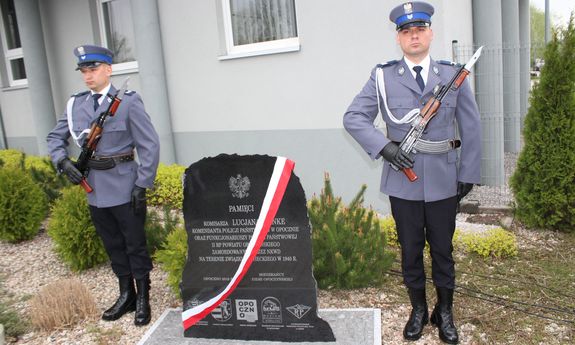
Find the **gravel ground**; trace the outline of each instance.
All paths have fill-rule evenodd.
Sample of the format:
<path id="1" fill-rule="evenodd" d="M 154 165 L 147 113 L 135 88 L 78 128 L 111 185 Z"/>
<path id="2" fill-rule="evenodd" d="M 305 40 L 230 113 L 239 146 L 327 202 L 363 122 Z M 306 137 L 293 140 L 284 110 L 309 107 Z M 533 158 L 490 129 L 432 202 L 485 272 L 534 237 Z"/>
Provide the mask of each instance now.
<path id="1" fill-rule="evenodd" d="M 28 299 L 36 294 L 43 286 L 61 279 L 72 277 L 78 278 L 92 293 L 99 309 L 103 311 L 112 304 L 117 296 L 117 282 L 109 266 L 105 265 L 79 273 L 72 273 L 56 256 L 52 248 L 52 241 L 42 230 L 33 240 L 18 244 L 0 243 L 0 273 L 3 291 L 17 302 L 14 307 L 25 315 L 28 309 Z M 133 326 L 133 312 L 114 322 L 107 322 L 97 319 L 84 321 L 73 328 L 58 330 L 51 333 L 32 331 L 23 335 L 16 343 L 22 345 L 59 344 L 135 344 L 166 308 L 181 306 L 179 301 L 166 285 L 166 274 L 158 267 L 151 272 L 152 287 L 151 294 L 152 320 L 149 326 L 141 327 Z M 350 291 L 318 291 L 318 303 L 320 308 L 343 308 L 372 307 L 381 309 L 382 317 L 382 338 L 384 344 L 441 344 L 435 327 L 426 327 L 422 338 L 416 342 L 403 342 L 402 331 L 411 309 L 407 303 L 397 303 L 381 289 L 370 288 Z M 468 195 L 468 200 L 477 201 L 481 206 L 494 207 L 508 206 L 512 200 L 508 186 L 499 187 L 478 186 Z M 468 215 L 460 214 L 458 218 L 457 227 L 463 230 L 480 231 L 493 226 L 465 222 Z M 458 324 L 461 344 L 472 344 L 469 336 L 475 327 L 471 324 Z M 510 177 L 516 160 L 516 155 L 506 155 L 505 174 Z"/>
<path id="2" fill-rule="evenodd" d="M 79 273 L 72 273 L 56 256 L 52 248 L 52 242 L 45 232 L 41 232 L 35 239 L 19 244 L 0 243 L 0 271 L 3 290 L 17 302 L 14 307 L 23 314 L 27 314 L 29 297 L 35 295 L 43 286 L 64 278 L 77 277 L 93 295 L 98 308 L 102 311 L 112 304 L 117 296 L 117 283 L 109 267 L 105 265 Z M 133 326 L 133 312 L 114 322 L 106 322 L 98 319 L 85 321 L 72 328 L 54 331 L 50 333 L 34 331 L 25 334 L 14 344 L 29 345 L 56 344 L 136 344 L 146 331 L 157 319 L 166 308 L 179 307 L 181 303 L 173 296 L 166 283 L 166 275 L 160 268 L 154 268 L 151 274 L 152 286 L 151 300 L 152 312 L 152 323 L 144 327 Z M 439 344 L 436 328 L 426 327 L 424 336 L 417 342 L 403 342 L 402 331 L 410 311 L 409 305 L 394 302 L 383 290 L 372 288 L 349 291 L 318 291 L 318 303 L 320 308 L 359 308 L 372 307 L 381 309 L 382 323 L 382 338 L 385 344 Z M 471 344 L 466 339 L 473 325 L 458 325 L 462 344 Z"/>

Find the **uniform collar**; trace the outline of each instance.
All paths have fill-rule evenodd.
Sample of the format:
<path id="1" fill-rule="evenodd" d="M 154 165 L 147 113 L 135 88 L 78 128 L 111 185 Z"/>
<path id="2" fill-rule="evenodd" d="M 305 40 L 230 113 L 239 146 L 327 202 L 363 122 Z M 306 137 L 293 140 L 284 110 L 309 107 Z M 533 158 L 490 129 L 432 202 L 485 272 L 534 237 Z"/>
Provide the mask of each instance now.
<path id="1" fill-rule="evenodd" d="M 416 73 L 413 69 L 414 66 L 421 66 L 422 68 L 421 74 L 423 79 L 426 84 L 427 82 L 427 78 L 429 71 L 431 59 L 429 54 L 418 64 L 416 64 L 411 61 L 406 57 L 404 55 L 404 60 L 410 71 L 414 77 L 415 79 Z"/>
<path id="2" fill-rule="evenodd" d="M 109 83 L 104 89 L 97 93 L 101 94 L 105 96 L 106 95 L 109 93 L 111 87 L 111 83 Z M 96 92 L 95 92 L 91 90 L 90 92 L 91 94 L 92 95 L 96 94 Z"/>

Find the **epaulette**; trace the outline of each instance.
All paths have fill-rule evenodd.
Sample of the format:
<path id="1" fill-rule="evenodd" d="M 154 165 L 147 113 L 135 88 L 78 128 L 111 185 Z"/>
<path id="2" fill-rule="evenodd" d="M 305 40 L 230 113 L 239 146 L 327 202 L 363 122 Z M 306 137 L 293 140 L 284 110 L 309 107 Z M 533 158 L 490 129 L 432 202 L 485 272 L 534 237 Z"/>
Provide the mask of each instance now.
<path id="1" fill-rule="evenodd" d="M 378 64 L 377 67 L 382 68 L 394 65 L 400 61 L 401 60 L 391 60 L 389 61 L 388 61 L 383 64 Z"/>
<path id="2" fill-rule="evenodd" d="M 129 90 L 125 91 L 124 95 L 126 95 L 130 96 L 136 93 L 136 91 L 132 90 Z"/>
<path id="3" fill-rule="evenodd" d="M 86 91 L 85 91 L 73 94 L 71 97 L 79 97 L 87 94 L 91 91 L 88 90 Z"/>
<path id="4" fill-rule="evenodd" d="M 443 65 L 447 65 L 456 67 L 460 67 L 462 66 L 461 64 L 446 60 L 440 60 L 436 61 L 436 62 Z"/>

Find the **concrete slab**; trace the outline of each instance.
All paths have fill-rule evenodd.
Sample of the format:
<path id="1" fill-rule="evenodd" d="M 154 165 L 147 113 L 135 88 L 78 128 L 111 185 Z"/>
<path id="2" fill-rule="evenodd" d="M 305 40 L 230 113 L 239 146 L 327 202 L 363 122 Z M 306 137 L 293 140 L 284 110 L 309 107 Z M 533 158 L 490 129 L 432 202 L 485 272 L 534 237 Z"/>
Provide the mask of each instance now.
<path id="1" fill-rule="evenodd" d="M 265 345 L 284 345 L 288 344 L 299 345 L 318 345 L 322 344 L 339 345 L 381 345 L 381 318 L 380 309 L 359 308 L 355 309 L 320 309 L 317 314 L 330 324 L 337 342 L 306 342 L 290 343 L 273 341 L 250 341 L 222 339 L 184 338 L 183 333 L 183 328 L 181 320 L 181 308 L 177 309 L 167 309 L 144 335 L 137 345 L 246 345 L 250 344 Z"/>

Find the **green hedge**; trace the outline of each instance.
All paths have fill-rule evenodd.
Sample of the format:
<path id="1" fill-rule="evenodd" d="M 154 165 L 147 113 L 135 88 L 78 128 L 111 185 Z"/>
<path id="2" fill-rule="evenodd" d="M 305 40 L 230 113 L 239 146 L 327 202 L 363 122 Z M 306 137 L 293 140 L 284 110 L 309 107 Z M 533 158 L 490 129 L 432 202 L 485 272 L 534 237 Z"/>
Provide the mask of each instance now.
<path id="1" fill-rule="evenodd" d="M 0 168 L 0 240 L 11 242 L 18 242 L 31 239 L 39 232 L 41 224 L 47 214 L 48 206 L 46 195 L 27 172 L 19 168 L 9 167 Z"/>
<path id="2" fill-rule="evenodd" d="M 59 257 L 75 271 L 81 271 L 90 268 L 109 260 L 101 240 L 96 231 L 92 223 L 86 196 L 84 190 L 77 186 L 70 186 L 62 190 L 62 195 L 54 204 L 52 208 L 52 214 L 48 226 L 48 234 L 55 243 L 55 250 Z"/>
<path id="3" fill-rule="evenodd" d="M 157 172 L 156 178 L 154 184 L 154 188 L 149 191 L 148 196 L 148 204 L 152 206 L 162 206 L 166 205 L 174 209 L 182 209 L 183 197 L 183 188 L 182 181 L 185 167 L 175 164 L 167 166 L 167 165 L 160 163 Z"/>
<path id="4" fill-rule="evenodd" d="M 167 282 L 175 295 L 180 296 L 180 290 L 179 285 L 181 281 L 183 271 L 186 261 L 188 249 L 187 242 L 187 233 L 183 226 L 184 225 L 178 225 L 174 230 L 167 235 L 166 241 L 161 249 L 157 250 L 154 257 L 164 271 L 168 273 Z"/>

